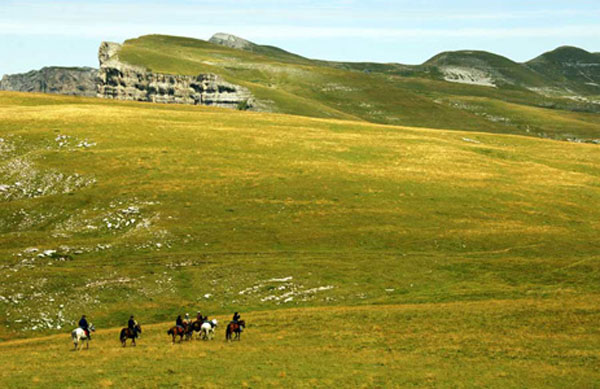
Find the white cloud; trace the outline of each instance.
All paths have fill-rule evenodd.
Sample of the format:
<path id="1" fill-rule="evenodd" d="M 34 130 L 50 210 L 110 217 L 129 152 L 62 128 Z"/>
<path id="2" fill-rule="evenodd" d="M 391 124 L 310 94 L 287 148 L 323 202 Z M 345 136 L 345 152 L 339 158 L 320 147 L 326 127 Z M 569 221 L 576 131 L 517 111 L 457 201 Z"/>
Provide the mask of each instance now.
<path id="1" fill-rule="evenodd" d="M 154 24 L 150 26 L 145 24 L 88 24 L 72 22 L 68 24 L 55 25 L 50 23 L 25 24 L 0 22 L 0 34 L 35 35 L 50 35 L 99 38 L 103 39 L 128 38 L 146 34 L 156 33 L 196 37 L 206 39 L 211 36 L 214 32 L 223 31 L 239 35 L 249 39 L 290 38 L 372 38 L 376 39 L 389 38 L 440 38 L 457 37 L 490 38 L 521 38 L 550 37 L 570 38 L 577 37 L 600 37 L 600 25 L 586 25 L 547 27 L 489 28 L 458 28 L 430 29 L 408 28 L 363 28 L 341 27 L 312 27 L 281 25 L 259 25 L 231 26 L 202 24 L 198 26 L 166 24 Z"/>

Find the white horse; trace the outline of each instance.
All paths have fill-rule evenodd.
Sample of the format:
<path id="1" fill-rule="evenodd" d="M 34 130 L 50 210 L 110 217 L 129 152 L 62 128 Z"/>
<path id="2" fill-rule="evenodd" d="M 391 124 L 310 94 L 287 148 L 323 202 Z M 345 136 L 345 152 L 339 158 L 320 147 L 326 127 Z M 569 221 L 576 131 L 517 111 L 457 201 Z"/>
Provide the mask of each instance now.
<path id="1" fill-rule="evenodd" d="M 75 349 L 76 350 L 80 349 L 84 341 L 85 341 L 86 345 L 86 349 L 89 348 L 89 337 L 87 336 L 86 335 L 84 330 L 80 328 L 77 328 L 73 330 L 71 334 Z M 89 330 L 92 332 L 96 331 L 94 325 L 90 323 L 89 326 Z"/>
<path id="2" fill-rule="evenodd" d="M 201 330 L 200 335 L 202 339 L 207 340 L 211 340 L 214 338 L 215 328 L 217 327 L 218 323 L 216 319 L 213 319 L 209 322 L 204 322 L 201 327 Z"/>

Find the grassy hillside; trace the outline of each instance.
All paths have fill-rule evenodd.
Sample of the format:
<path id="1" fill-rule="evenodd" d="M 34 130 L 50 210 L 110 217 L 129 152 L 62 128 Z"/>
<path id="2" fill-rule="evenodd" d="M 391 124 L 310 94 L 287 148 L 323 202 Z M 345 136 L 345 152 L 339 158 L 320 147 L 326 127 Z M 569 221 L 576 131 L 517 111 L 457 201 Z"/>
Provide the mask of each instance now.
<path id="1" fill-rule="evenodd" d="M 600 356 L 597 327 L 600 268 L 597 240 L 600 227 L 600 157 L 597 146 L 507 135 L 378 125 L 369 123 L 180 106 L 3 92 L 0 96 L 0 332 L 1 340 L 63 334 L 53 338 L 2 344 L 0 385 L 91 386 L 128 383 L 154 376 L 167 386 L 202 371 L 207 383 L 258 386 L 303 384 L 310 375 L 317 387 L 339 382 L 346 386 L 416 385 L 453 386 L 458 380 L 468 386 L 555 386 L 592 387 L 599 383 L 595 367 Z M 199 310 L 212 316 L 240 310 L 252 324 L 246 343 L 230 347 L 220 343 L 170 348 L 163 324 L 148 331 L 138 351 L 115 348 L 114 329 L 100 334 L 94 350 L 80 358 L 68 353 L 67 334 L 83 312 L 102 330 L 123 325 L 132 312 L 144 324 L 172 321 L 177 314 Z M 226 360 L 247 354 L 236 371 L 227 370 Z M 34 358 L 44 370 L 22 368 Z"/>
<path id="2" fill-rule="evenodd" d="M 600 318 L 597 299 L 560 298 L 556 300 L 531 299 L 461 303 L 329 308 L 313 308 L 258 312 L 245 315 L 249 325 L 240 343 L 228 344 L 223 341 L 223 328 L 218 329 L 216 339 L 210 342 L 194 341 L 172 346 L 165 330 L 173 323 L 145 326 L 137 347 L 123 349 L 118 342 L 118 330 L 103 330 L 95 335 L 89 350 L 69 352 L 72 345 L 67 334 L 34 340 L 0 343 L 0 384 L 10 388 L 31 387 L 170 387 L 177 386 L 215 388 L 230 387 L 279 387 L 312 388 L 346 387 L 505 388 L 539 387 L 552 388 L 591 388 L 600 384 L 600 374 L 597 369 L 600 342 L 595 325 Z M 34 364 L 37 369 L 23 369 Z M 218 317 L 224 323 L 227 317 Z"/>
<path id="3" fill-rule="evenodd" d="M 505 57 L 483 51 L 468 51 L 464 51 L 446 52 L 438 54 L 423 64 L 429 66 L 434 66 L 439 68 L 452 67 L 457 67 L 475 69 L 488 73 L 492 76 L 497 86 L 508 85 L 513 85 L 525 87 L 541 87 L 547 85 L 549 81 L 540 75 L 524 66 Z"/>
<path id="4" fill-rule="evenodd" d="M 556 80 L 557 83 L 565 87 L 583 91 L 588 94 L 595 95 L 600 94 L 600 55 L 596 53 L 590 53 L 586 51 L 575 47 L 564 46 L 543 54 L 527 63 L 529 67 L 549 78 Z"/>
<path id="5" fill-rule="evenodd" d="M 270 111 L 314 117 L 356 120 L 385 124 L 403 125 L 443 129 L 455 129 L 532 135 L 527 126 L 532 127 L 536 118 L 527 117 L 528 107 L 553 108 L 552 115 L 562 115 L 562 111 L 581 111 L 598 112 L 598 105 L 587 101 L 545 96 L 518 85 L 543 86 L 541 78 L 524 66 L 490 54 L 485 54 L 494 60 L 486 61 L 490 66 L 499 67 L 508 78 L 517 78 L 519 82 L 500 82 L 497 87 L 468 85 L 443 81 L 436 66 L 410 67 L 394 64 L 350 64 L 308 60 L 277 49 L 254 45 L 248 50 L 233 49 L 190 38 L 150 35 L 126 41 L 119 55 L 121 60 L 159 72 L 195 75 L 202 72 L 216 73 L 230 81 L 248 87 L 261 102 L 259 108 Z M 460 96 L 477 96 L 500 102 L 516 104 L 498 114 L 485 111 L 475 112 L 461 108 Z M 553 138 L 564 139 L 573 135 L 564 133 L 548 120 L 539 132 Z M 515 115 L 520 116 L 525 126 L 514 126 L 508 119 Z M 586 139 L 600 138 L 600 130 L 591 136 L 575 131 L 575 136 Z M 506 60 L 511 66 L 501 67 Z"/>

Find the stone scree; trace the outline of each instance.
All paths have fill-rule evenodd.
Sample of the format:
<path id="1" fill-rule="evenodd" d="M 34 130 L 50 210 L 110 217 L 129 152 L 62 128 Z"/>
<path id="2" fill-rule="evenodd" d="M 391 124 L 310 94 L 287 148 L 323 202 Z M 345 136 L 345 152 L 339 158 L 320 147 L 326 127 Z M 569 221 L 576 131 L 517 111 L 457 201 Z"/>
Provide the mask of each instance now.
<path id="1" fill-rule="evenodd" d="M 251 109 L 255 101 L 250 91 L 243 87 L 229 83 L 214 74 L 201 74 L 193 76 L 166 74 L 150 72 L 143 68 L 123 63 L 117 58 L 121 45 L 116 43 L 104 42 L 100 45 L 98 57 L 100 64 L 98 79 L 97 96 L 103 98 L 123 100 L 143 101 L 161 103 L 173 103 L 214 106 L 238 109 L 238 108 Z"/>

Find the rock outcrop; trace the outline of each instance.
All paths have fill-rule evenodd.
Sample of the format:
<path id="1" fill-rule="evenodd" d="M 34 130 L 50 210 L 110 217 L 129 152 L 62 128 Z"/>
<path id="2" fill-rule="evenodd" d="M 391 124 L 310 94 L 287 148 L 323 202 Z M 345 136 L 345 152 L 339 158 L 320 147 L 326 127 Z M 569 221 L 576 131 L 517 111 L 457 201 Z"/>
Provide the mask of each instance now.
<path id="1" fill-rule="evenodd" d="M 119 60 L 118 55 L 121 45 L 110 42 L 103 42 L 100 47 L 98 56 L 100 64 L 97 93 L 98 97 L 121 100 L 144 101 L 162 103 L 171 103 L 203 105 L 240 109 L 250 109 L 254 104 L 254 100 L 250 90 L 227 82 L 215 74 L 201 74 L 194 76 L 157 73 L 150 72 L 143 68 L 124 63 Z"/>
<path id="2" fill-rule="evenodd" d="M 87 67 L 45 67 L 39 70 L 33 70 L 26 73 L 8 75 L 4 75 L 0 82 L 0 90 L 12 91 L 33 92 L 51 93 L 82 96 L 96 96 L 98 70 Z"/>
<path id="3" fill-rule="evenodd" d="M 256 46 L 255 44 L 249 41 L 231 34 L 223 33 L 215 33 L 209 40 L 209 42 L 215 44 L 231 48 L 237 49 L 246 50 Z"/>

